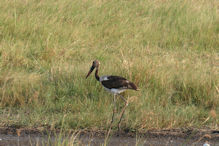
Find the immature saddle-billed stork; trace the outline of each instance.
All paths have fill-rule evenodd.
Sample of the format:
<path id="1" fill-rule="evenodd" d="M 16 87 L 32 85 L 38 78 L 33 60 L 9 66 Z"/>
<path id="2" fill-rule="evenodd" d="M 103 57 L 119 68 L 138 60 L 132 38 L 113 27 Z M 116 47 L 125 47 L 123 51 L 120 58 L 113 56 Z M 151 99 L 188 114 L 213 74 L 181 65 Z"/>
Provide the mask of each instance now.
<path id="1" fill-rule="evenodd" d="M 99 77 L 98 73 L 99 69 L 100 62 L 98 60 L 94 60 L 92 65 L 86 77 L 87 79 L 92 72 L 96 67 L 95 76 L 96 80 L 100 82 L 106 90 L 112 93 L 113 93 L 114 97 L 114 108 L 112 118 L 111 125 L 112 125 L 114 117 L 115 109 L 115 101 L 116 95 L 119 95 L 125 102 L 126 103 L 124 108 L 123 109 L 121 113 L 119 122 L 118 127 L 119 129 L 120 127 L 120 123 L 126 107 L 128 104 L 124 97 L 120 95 L 119 94 L 123 92 L 128 89 L 136 90 L 136 91 L 138 90 L 135 84 L 122 77 L 118 76 L 113 76 L 109 75 Z"/>
<path id="2" fill-rule="evenodd" d="M 137 90 L 138 90 L 135 84 L 122 77 L 118 76 L 103 76 L 99 77 L 98 73 L 99 69 L 99 66 L 100 64 L 98 60 L 94 60 L 89 72 L 88 73 L 86 77 L 87 79 L 88 77 L 96 67 L 95 77 L 97 81 L 101 82 L 101 83 L 106 90 L 114 94 L 115 95 L 119 94 L 123 92 L 128 89 Z"/>

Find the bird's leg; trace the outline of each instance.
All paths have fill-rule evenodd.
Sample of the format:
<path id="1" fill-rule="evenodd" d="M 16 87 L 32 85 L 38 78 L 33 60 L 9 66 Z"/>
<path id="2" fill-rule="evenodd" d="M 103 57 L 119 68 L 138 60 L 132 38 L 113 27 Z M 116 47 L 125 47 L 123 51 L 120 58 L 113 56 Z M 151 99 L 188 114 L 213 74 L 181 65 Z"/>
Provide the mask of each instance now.
<path id="1" fill-rule="evenodd" d="M 116 96 L 114 93 L 114 97 L 113 100 L 114 106 L 113 110 L 112 119 L 110 125 L 110 126 L 107 133 L 106 140 L 107 140 L 111 131 L 112 125 L 114 120 L 114 116 L 116 111 Z"/>
<path id="2" fill-rule="evenodd" d="M 119 121 L 118 126 L 118 130 L 120 130 L 120 126 L 122 118 L 124 114 L 125 110 L 128 105 L 128 101 L 126 100 L 125 99 L 123 96 L 119 95 L 124 101 L 125 102 L 125 106 L 123 108 L 121 112 Z"/>
<path id="3" fill-rule="evenodd" d="M 113 101 L 114 105 L 112 117 L 111 124 L 112 124 L 114 120 L 114 116 L 116 111 L 116 95 L 114 93 L 114 96 Z"/>
<path id="4" fill-rule="evenodd" d="M 127 100 L 121 95 L 119 95 L 122 100 L 127 104 Z"/>

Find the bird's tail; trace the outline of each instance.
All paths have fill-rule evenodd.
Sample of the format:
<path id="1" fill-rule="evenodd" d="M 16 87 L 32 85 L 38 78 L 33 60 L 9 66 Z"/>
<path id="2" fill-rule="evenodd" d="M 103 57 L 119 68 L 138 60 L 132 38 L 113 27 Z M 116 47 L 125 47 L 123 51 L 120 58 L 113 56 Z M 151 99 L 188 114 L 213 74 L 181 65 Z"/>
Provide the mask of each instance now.
<path id="1" fill-rule="evenodd" d="M 133 83 L 131 82 L 128 84 L 132 87 L 129 89 L 132 89 L 138 91 L 138 89 L 136 85 Z"/>

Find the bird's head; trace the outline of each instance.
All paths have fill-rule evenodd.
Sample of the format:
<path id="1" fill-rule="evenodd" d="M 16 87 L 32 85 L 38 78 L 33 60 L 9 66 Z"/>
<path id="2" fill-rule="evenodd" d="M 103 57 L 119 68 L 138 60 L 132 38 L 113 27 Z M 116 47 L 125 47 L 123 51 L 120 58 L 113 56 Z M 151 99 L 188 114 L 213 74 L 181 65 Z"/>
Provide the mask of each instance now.
<path id="1" fill-rule="evenodd" d="M 98 60 L 94 60 L 90 69 L 86 77 L 87 79 L 88 77 L 92 72 L 94 69 L 99 67 L 100 63 Z"/>

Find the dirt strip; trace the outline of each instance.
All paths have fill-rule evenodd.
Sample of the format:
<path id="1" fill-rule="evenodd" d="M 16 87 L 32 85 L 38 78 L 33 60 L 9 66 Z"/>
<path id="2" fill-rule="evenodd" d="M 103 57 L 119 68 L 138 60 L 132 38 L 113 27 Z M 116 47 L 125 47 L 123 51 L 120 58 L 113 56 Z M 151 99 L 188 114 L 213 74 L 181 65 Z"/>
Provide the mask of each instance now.
<path id="1" fill-rule="evenodd" d="M 219 146 L 219 130 L 195 129 L 171 129 L 167 130 L 149 130 L 143 133 L 135 132 L 130 132 L 129 130 L 119 131 L 113 131 L 108 142 L 108 145 L 130 146 L 138 144 L 143 145 L 154 145 L 158 146 L 169 145 L 173 146 L 184 145 L 202 145 L 207 142 L 212 146 Z M 104 144 L 107 131 L 99 131 L 81 130 L 75 131 L 77 130 L 69 130 L 64 132 L 60 129 L 54 130 L 49 130 L 42 127 L 40 128 L 32 128 L 4 127 L 0 127 L 0 146 L 3 145 L 44 145 L 48 142 L 49 136 L 52 145 L 56 143 L 57 136 L 61 133 L 61 138 L 71 137 L 71 134 L 75 135 L 79 141 L 79 144 L 84 145 L 92 145 L 90 146 L 102 145 Z"/>
<path id="2" fill-rule="evenodd" d="M 187 138 L 191 138 L 195 139 L 200 138 L 208 140 L 219 140 L 219 130 L 199 129 L 188 129 L 184 128 L 186 129 L 174 129 L 154 130 L 147 130 L 149 131 L 143 133 L 139 132 L 133 132 L 128 130 L 124 130 L 119 132 L 117 131 L 113 131 L 111 135 L 113 136 L 128 137 L 136 137 L 136 135 L 143 137 L 155 138 L 158 137 L 172 137 Z M 6 134 L 22 136 L 23 135 L 30 135 L 30 134 L 41 135 L 50 134 L 59 133 L 62 131 L 59 129 L 55 130 L 51 130 L 43 128 L 28 128 L 0 127 L 0 134 Z M 79 133 L 79 135 L 90 135 L 98 137 L 104 137 L 106 133 L 106 131 L 102 131 L 80 130 L 68 130 L 67 132 L 68 134 L 75 133 Z"/>

